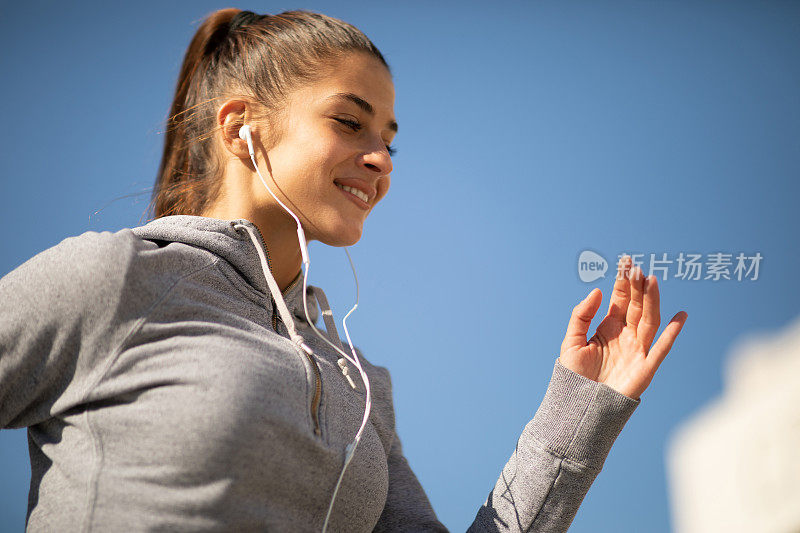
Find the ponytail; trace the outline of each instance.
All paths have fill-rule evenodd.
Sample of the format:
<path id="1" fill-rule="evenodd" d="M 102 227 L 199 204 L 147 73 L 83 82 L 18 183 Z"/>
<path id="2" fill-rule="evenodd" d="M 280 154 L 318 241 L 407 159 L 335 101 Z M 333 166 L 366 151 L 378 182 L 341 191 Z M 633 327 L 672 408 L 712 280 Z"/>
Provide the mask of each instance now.
<path id="1" fill-rule="evenodd" d="M 167 121 L 164 149 L 154 194 L 155 218 L 168 215 L 198 213 L 208 200 L 212 192 L 203 178 L 207 173 L 208 159 L 203 157 L 191 158 L 191 152 L 203 151 L 192 136 L 195 124 L 201 121 L 200 111 L 201 83 L 208 69 L 210 52 L 227 36 L 230 22 L 239 10 L 230 8 L 218 11 L 210 15 L 197 30 L 186 52 L 178 79 L 176 91 Z"/>
<path id="2" fill-rule="evenodd" d="M 217 127 L 215 123 L 216 100 L 235 95 L 248 100 L 266 116 L 276 116 L 288 91 L 303 82 L 309 82 L 324 74 L 324 65 L 348 52 L 361 51 L 376 57 L 388 69 L 388 64 L 373 43 L 359 30 L 346 22 L 320 14 L 306 11 L 289 11 L 276 15 L 261 15 L 228 7 L 212 13 L 200 25 L 187 49 L 178 78 L 175 94 L 166 123 L 164 149 L 154 188 L 150 208 L 154 218 L 178 214 L 201 215 L 217 197 L 221 186 L 221 159 L 212 142 Z"/>

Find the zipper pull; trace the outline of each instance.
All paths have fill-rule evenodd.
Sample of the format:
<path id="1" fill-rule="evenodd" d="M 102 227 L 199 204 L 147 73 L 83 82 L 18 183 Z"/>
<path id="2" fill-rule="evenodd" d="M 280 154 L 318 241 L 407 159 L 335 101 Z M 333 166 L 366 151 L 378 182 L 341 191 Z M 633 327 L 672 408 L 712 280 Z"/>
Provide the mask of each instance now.
<path id="1" fill-rule="evenodd" d="M 355 390 L 358 388 L 349 374 L 349 368 L 346 359 L 340 357 L 337 362 L 337 363 L 341 370 L 343 375 L 344 375 L 353 389 Z"/>

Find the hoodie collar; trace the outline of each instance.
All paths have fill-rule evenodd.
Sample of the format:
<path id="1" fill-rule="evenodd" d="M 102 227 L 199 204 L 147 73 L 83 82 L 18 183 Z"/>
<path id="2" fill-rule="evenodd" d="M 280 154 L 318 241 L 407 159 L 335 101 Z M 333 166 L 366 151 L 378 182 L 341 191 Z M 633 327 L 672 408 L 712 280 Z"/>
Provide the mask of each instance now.
<path id="1" fill-rule="evenodd" d="M 270 253 L 258 228 L 255 224 L 246 219 L 224 220 L 192 215 L 171 215 L 158 218 L 143 226 L 132 228 L 133 233 L 144 239 L 161 240 L 171 242 L 179 242 L 207 250 L 227 261 L 246 281 L 255 290 L 268 300 L 267 308 L 271 311 L 272 304 L 269 290 L 257 251 L 246 231 L 236 229 L 235 225 L 245 225 L 254 229 L 261 238 L 261 244 L 269 263 Z M 283 295 L 289 309 L 296 318 L 304 318 L 302 294 L 302 270 Z M 316 320 L 317 311 L 316 306 L 310 306 L 309 312 L 312 320 Z"/>

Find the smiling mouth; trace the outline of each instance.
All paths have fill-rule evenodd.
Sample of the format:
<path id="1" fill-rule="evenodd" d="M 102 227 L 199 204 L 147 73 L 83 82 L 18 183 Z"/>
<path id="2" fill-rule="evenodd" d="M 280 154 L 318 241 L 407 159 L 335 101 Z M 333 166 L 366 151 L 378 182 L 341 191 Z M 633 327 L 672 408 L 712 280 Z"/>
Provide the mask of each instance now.
<path id="1" fill-rule="evenodd" d="M 337 183 L 336 186 L 343 190 L 352 194 L 356 196 L 367 204 L 369 202 L 369 198 L 367 194 L 355 188 L 343 185 Z"/>

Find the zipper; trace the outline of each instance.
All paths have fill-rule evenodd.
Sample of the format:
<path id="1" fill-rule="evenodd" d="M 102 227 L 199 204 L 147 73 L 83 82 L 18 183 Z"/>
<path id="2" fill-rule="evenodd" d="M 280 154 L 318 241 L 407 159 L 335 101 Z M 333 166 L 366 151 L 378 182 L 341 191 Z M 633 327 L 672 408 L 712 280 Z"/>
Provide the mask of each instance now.
<path id="1" fill-rule="evenodd" d="M 314 425 L 314 432 L 317 436 L 321 435 L 318 412 L 321 403 L 322 381 L 320 368 L 314 357 L 309 353 L 301 349 L 309 361 L 314 371 L 315 377 L 315 391 L 311 405 L 311 415 Z M 272 315 L 271 319 L 273 330 L 278 334 L 278 324 L 279 318 L 276 304 L 274 298 L 270 294 L 270 301 L 272 305 Z M 272 274 L 272 266 L 270 260 L 269 251 L 264 239 L 258 227 L 254 225 L 259 236 L 266 256 L 269 270 Z M 302 277 L 302 269 L 300 273 L 294 280 L 281 294 L 284 296 L 295 287 Z"/>
<path id="2" fill-rule="evenodd" d="M 314 432 L 318 437 L 321 433 L 318 415 L 319 408 L 321 401 L 321 373 L 316 361 L 312 355 L 304 351 L 304 352 L 311 363 L 315 373 L 315 392 L 312 400 L 311 413 L 312 419 L 314 423 Z"/>

